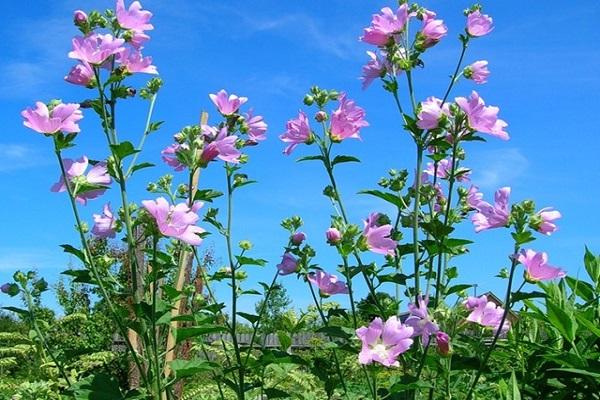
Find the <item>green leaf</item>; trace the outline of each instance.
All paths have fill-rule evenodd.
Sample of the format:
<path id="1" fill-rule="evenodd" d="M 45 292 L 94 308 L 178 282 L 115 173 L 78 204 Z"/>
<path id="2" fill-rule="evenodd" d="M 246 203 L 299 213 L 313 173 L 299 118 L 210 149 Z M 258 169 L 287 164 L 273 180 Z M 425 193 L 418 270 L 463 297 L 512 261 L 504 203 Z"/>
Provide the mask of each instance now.
<path id="1" fill-rule="evenodd" d="M 236 260 L 237 259 L 239 264 L 242 265 L 251 265 L 264 266 L 269 262 L 266 260 L 262 259 L 258 259 L 242 256 L 236 256 Z"/>
<path id="2" fill-rule="evenodd" d="M 122 393 L 119 387 L 119 383 L 114 378 L 107 374 L 100 373 L 86 377 L 71 386 L 68 390 L 73 393 L 73 397 L 78 400 L 119 400 L 125 398 Z"/>
<path id="3" fill-rule="evenodd" d="M 219 367 L 217 364 L 203 360 L 175 360 L 170 363 L 170 366 L 173 371 L 175 375 L 175 379 L 172 383 L 181 379 L 185 377 L 191 376 L 197 374 L 201 372 L 207 372 Z"/>
<path id="4" fill-rule="evenodd" d="M 548 369 L 548 371 L 557 371 L 563 373 L 567 373 L 592 377 L 598 379 L 600 379 L 600 373 L 597 373 L 585 370 L 578 369 L 572 368 L 550 368 L 552 369 Z"/>
<path id="5" fill-rule="evenodd" d="M 587 319 L 582 313 L 576 311 L 575 316 L 576 320 L 582 325 L 586 328 L 592 333 L 599 338 L 600 338 L 600 328 L 593 322 Z"/>
<path id="6" fill-rule="evenodd" d="M 308 156 L 302 157 L 296 160 L 296 162 L 300 162 L 314 160 L 319 160 L 324 162 L 324 160 L 323 156 L 319 155 L 314 155 L 316 156 Z"/>
<path id="7" fill-rule="evenodd" d="M 337 164 L 345 163 L 350 162 L 359 162 L 361 161 L 357 158 L 352 156 L 342 155 L 337 155 L 333 160 L 331 164 L 333 166 Z"/>
<path id="8" fill-rule="evenodd" d="M 154 121 L 156 122 L 151 122 L 148 127 L 148 129 L 146 133 L 148 134 L 158 130 L 164 122 L 165 121 Z"/>
<path id="9" fill-rule="evenodd" d="M 379 198 L 389 203 L 395 205 L 399 209 L 403 209 L 404 205 L 401 199 L 395 194 L 378 190 L 365 190 L 357 193 L 361 194 L 366 194 L 374 196 Z"/>
<path id="10" fill-rule="evenodd" d="M 571 289 L 575 293 L 581 298 L 587 302 L 592 301 L 595 297 L 595 291 L 593 287 L 587 282 L 575 279 L 569 276 L 565 278 L 568 285 Z"/>
<path id="11" fill-rule="evenodd" d="M 79 260 L 85 263 L 86 262 L 86 258 L 83 252 L 80 250 L 68 244 L 64 244 L 59 246 L 63 248 L 64 252 L 69 253 L 76 256 Z"/>
<path id="12" fill-rule="evenodd" d="M 349 339 L 355 334 L 351 329 L 339 326 L 326 326 L 320 328 L 315 331 L 318 333 L 323 333 L 331 337 L 336 337 L 345 339 Z"/>
<path id="13" fill-rule="evenodd" d="M 517 381 L 516 376 L 514 371 L 512 371 L 511 376 L 512 396 L 512 400 L 521 400 L 521 396 Z"/>
<path id="14" fill-rule="evenodd" d="M 598 286 L 600 285 L 600 257 L 594 255 L 586 246 L 585 250 L 584 261 L 584 265 L 588 274 L 594 283 Z"/>
<path id="15" fill-rule="evenodd" d="M 207 189 L 203 190 L 199 190 L 195 193 L 194 197 L 194 201 L 201 201 L 212 202 L 212 200 L 223 195 L 223 193 L 221 192 L 210 189 Z"/>
<path id="16" fill-rule="evenodd" d="M 30 315 L 30 312 L 27 310 L 15 307 L 10 306 L 2 307 L 2 309 L 9 311 L 11 311 L 24 316 L 27 317 L 31 316 Z"/>
<path id="17" fill-rule="evenodd" d="M 277 336 L 279 340 L 280 346 L 280 348 L 284 351 L 285 351 L 292 346 L 292 340 L 288 333 L 284 331 L 279 330 L 278 332 L 277 330 Z"/>
<path id="18" fill-rule="evenodd" d="M 511 297 L 510 299 L 512 304 L 528 299 L 537 298 L 545 298 L 546 294 L 542 292 L 536 291 L 532 291 L 534 292 L 515 292 L 511 293 Z"/>
<path id="19" fill-rule="evenodd" d="M 470 288 L 474 286 L 473 285 L 465 284 L 459 284 L 451 287 L 446 290 L 445 294 L 448 295 L 462 291 Z"/>
<path id="20" fill-rule="evenodd" d="M 259 319 L 259 316 L 254 314 L 251 314 L 243 312 L 237 312 L 237 316 L 238 315 L 250 322 L 252 324 L 256 323 Z"/>
<path id="21" fill-rule="evenodd" d="M 185 340 L 191 338 L 212 333 L 222 332 L 226 329 L 222 326 L 214 325 L 204 325 L 206 326 L 188 327 L 180 328 L 175 330 L 176 343 L 180 343 Z"/>
<path id="22" fill-rule="evenodd" d="M 518 245 L 522 245 L 535 240 L 535 238 L 531 232 L 529 231 L 523 231 L 525 232 L 515 233 L 511 233 L 511 235 L 516 243 Z"/>
<path id="23" fill-rule="evenodd" d="M 131 174 L 132 174 L 137 171 L 142 169 L 151 167 L 155 166 L 155 164 L 147 162 L 146 162 L 135 165 L 131 169 Z"/>
<path id="24" fill-rule="evenodd" d="M 129 156 L 139 152 L 139 150 L 136 150 L 132 143 L 128 141 L 125 141 L 118 144 L 110 145 L 111 149 L 116 157 L 121 160 L 122 160 Z"/>
<path id="25" fill-rule="evenodd" d="M 407 275 L 399 273 L 390 273 L 392 274 L 378 275 L 377 274 L 377 278 L 380 283 L 389 282 L 396 283 L 401 285 L 405 285 L 406 281 L 409 277 Z"/>
<path id="26" fill-rule="evenodd" d="M 96 281 L 89 270 L 74 270 L 70 269 L 72 270 L 67 270 L 62 272 L 61 274 L 73 277 L 73 282 L 80 283 L 92 284 L 96 284 Z"/>
<path id="27" fill-rule="evenodd" d="M 572 315 L 570 315 L 557 305 L 552 302 L 548 301 L 546 302 L 547 310 L 547 318 L 550 323 L 562 334 L 564 338 L 570 342 L 573 342 L 576 332 L 577 324 Z"/>

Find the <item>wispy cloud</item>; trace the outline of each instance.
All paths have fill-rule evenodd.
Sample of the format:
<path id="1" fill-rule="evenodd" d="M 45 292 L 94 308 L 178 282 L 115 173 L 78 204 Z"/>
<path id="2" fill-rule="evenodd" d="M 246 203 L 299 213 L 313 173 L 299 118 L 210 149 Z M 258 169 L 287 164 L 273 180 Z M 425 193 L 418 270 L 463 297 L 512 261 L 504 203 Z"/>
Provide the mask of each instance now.
<path id="1" fill-rule="evenodd" d="M 278 18 L 261 19 L 240 14 L 240 16 L 251 31 L 258 32 L 272 31 L 279 32 L 296 41 L 300 41 L 321 51 L 342 59 L 349 59 L 357 46 L 357 38 L 346 35 L 341 35 L 338 33 L 329 32 L 314 19 L 308 15 L 302 14 L 291 14 L 282 16 Z"/>
<path id="2" fill-rule="evenodd" d="M 474 183 L 481 188 L 486 189 L 495 189 L 502 186 L 511 184 L 525 173 L 529 165 L 529 161 L 518 148 L 508 148 L 504 149 L 498 149 L 482 151 L 474 154 L 471 159 L 470 166 L 474 171 L 472 179 Z"/>
<path id="3" fill-rule="evenodd" d="M 51 159 L 35 149 L 25 145 L 19 144 L 4 144 L 0 143 L 0 173 L 29 168 L 47 165 L 51 162 Z"/>

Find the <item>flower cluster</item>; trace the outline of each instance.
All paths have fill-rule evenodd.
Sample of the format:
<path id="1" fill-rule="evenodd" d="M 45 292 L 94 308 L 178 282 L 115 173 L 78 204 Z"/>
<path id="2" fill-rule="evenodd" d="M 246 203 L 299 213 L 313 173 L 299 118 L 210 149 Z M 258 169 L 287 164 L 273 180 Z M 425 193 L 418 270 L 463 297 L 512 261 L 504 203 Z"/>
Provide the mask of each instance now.
<path id="1" fill-rule="evenodd" d="M 215 94 L 209 94 L 210 98 L 225 121 L 216 126 L 202 125 L 189 126 L 174 135 L 175 142 L 162 150 L 161 155 L 166 164 L 172 167 L 177 171 L 182 171 L 187 168 L 193 171 L 199 168 L 206 168 L 211 161 L 218 159 L 228 163 L 237 164 L 241 162 L 245 156 L 240 151 L 243 147 L 253 146 L 266 139 L 267 126 L 262 116 L 254 116 L 251 109 L 244 117 L 239 112 L 240 106 L 246 103 L 248 99 L 244 97 L 239 97 L 233 94 L 229 95 L 224 89 Z M 242 139 L 242 135 L 248 136 L 246 140 Z"/>

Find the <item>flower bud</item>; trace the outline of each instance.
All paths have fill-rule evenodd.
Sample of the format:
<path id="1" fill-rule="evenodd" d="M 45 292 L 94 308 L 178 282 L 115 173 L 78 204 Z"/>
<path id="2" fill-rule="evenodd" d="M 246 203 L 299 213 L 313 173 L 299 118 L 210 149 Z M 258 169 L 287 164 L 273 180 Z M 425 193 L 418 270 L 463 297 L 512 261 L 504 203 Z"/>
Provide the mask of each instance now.
<path id="1" fill-rule="evenodd" d="M 152 182 L 148 184 L 146 190 L 149 192 L 155 192 L 158 188 L 156 184 Z"/>
<path id="2" fill-rule="evenodd" d="M 318 111 L 315 115 L 315 120 L 318 122 L 323 122 L 327 120 L 328 118 L 328 116 L 326 112 L 324 111 Z"/>
<path id="3" fill-rule="evenodd" d="M 88 21 L 88 17 L 86 13 L 84 11 L 80 10 L 75 10 L 73 18 L 75 25 L 79 26 L 84 24 Z"/>
<path id="4" fill-rule="evenodd" d="M 314 97 L 311 95 L 306 95 L 303 101 L 305 105 L 310 106 L 314 103 Z"/>
<path id="5" fill-rule="evenodd" d="M 239 247 L 243 250 L 249 251 L 252 247 L 252 243 L 250 241 L 246 240 L 243 240 L 239 242 Z"/>
<path id="6" fill-rule="evenodd" d="M 445 333 L 446 332 L 439 331 L 436 335 L 436 339 L 437 349 L 438 353 L 443 356 L 446 356 L 452 353 L 449 334 Z"/>
<path id="7" fill-rule="evenodd" d="M 6 283 L 1 286 L 0 287 L 0 291 L 3 293 L 8 294 L 10 288 L 10 284 L 8 283 Z"/>
<path id="8" fill-rule="evenodd" d="M 335 228 L 331 227 L 332 228 L 327 229 L 326 234 L 327 242 L 332 245 L 336 245 L 337 244 L 341 241 L 342 237 L 342 236 L 339 230 Z"/>
<path id="9" fill-rule="evenodd" d="M 297 232 L 292 235 L 291 240 L 293 244 L 298 246 L 306 239 L 306 235 L 302 232 Z"/>

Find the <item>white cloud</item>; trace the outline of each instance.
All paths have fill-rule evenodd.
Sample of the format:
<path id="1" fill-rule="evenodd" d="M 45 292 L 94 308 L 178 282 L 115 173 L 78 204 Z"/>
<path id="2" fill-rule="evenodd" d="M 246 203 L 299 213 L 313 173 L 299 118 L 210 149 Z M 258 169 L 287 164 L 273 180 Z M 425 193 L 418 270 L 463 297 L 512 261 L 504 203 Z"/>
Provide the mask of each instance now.
<path id="1" fill-rule="evenodd" d="M 477 152 L 473 152 L 471 158 L 467 160 L 466 166 L 471 167 L 473 170 L 472 182 L 476 185 L 483 189 L 496 189 L 501 186 L 510 185 L 524 174 L 529 166 L 529 162 L 518 148 L 500 149 L 488 150 Z"/>
<path id="2" fill-rule="evenodd" d="M 17 144 L 4 144 L 0 143 L 0 173 L 5 172 L 41 166 L 51 164 L 51 159 L 45 155 L 41 155 L 36 149 L 25 145 Z"/>

